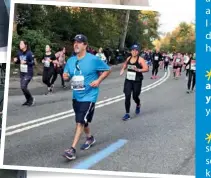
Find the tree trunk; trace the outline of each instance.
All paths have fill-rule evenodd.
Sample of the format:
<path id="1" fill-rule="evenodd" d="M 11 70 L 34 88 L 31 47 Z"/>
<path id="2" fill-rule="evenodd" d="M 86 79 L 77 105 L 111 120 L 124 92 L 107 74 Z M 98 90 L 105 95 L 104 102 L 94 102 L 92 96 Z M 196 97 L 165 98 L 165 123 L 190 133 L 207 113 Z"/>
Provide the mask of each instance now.
<path id="1" fill-rule="evenodd" d="M 125 42 L 125 41 L 127 34 L 128 24 L 130 16 L 130 10 L 127 10 L 125 17 L 124 27 L 123 30 L 120 40 L 120 45 L 119 49 L 122 50 L 124 50 Z"/>
<path id="2" fill-rule="evenodd" d="M 13 32 L 17 32 L 17 24 L 16 20 L 17 12 L 17 5 L 14 6 L 14 11 L 13 24 Z"/>

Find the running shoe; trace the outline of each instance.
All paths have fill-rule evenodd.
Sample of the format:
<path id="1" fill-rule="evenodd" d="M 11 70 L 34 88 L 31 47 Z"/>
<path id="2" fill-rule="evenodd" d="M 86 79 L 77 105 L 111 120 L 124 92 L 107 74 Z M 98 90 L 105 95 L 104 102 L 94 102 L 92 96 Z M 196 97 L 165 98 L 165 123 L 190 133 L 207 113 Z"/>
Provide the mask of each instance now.
<path id="1" fill-rule="evenodd" d="M 130 120 L 131 119 L 129 114 L 125 114 L 123 118 L 121 119 L 124 121 Z"/>
<path id="2" fill-rule="evenodd" d="M 140 114 L 140 106 L 136 106 L 135 114 L 136 112 L 136 114 Z"/>
<path id="3" fill-rule="evenodd" d="M 52 84 L 50 88 L 50 92 L 52 93 L 54 89 L 54 84 Z"/>
<path id="4" fill-rule="evenodd" d="M 35 98 L 32 99 L 32 100 L 28 102 L 28 106 L 33 106 L 35 103 Z"/>
<path id="5" fill-rule="evenodd" d="M 21 105 L 23 106 L 27 106 L 29 102 L 27 100 L 26 102 Z"/>
<path id="6" fill-rule="evenodd" d="M 44 94 L 47 95 L 51 93 L 51 87 L 48 87 L 47 92 Z"/>
<path id="7" fill-rule="evenodd" d="M 88 150 L 96 141 L 94 137 L 92 135 L 91 137 L 86 139 L 85 143 L 81 146 L 81 150 Z"/>
<path id="8" fill-rule="evenodd" d="M 189 94 L 190 92 L 190 90 L 187 90 L 186 93 Z"/>
<path id="9" fill-rule="evenodd" d="M 71 147 L 70 149 L 65 150 L 64 154 L 62 155 L 69 160 L 73 160 L 76 159 L 76 150 L 75 149 Z"/>

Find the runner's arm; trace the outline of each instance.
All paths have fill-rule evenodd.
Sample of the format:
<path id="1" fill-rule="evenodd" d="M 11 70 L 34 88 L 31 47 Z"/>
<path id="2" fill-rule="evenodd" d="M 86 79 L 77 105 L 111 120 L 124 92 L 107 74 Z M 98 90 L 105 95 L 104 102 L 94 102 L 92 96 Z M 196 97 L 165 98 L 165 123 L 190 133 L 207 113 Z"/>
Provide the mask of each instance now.
<path id="1" fill-rule="evenodd" d="M 127 68 L 127 64 L 129 60 L 131 57 L 128 57 L 124 63 L 121 70 L 125 70 Z"/>
<path id="2" fill-rule="evenodd" d="M 54 64 L 57 64 L 58 62 L 55 54 L 52 54 L 51 58 L 51 62 Z"/>
<path id="3" fill-rule="evenodd" d="M 60 52 L 59 52 L 55 53 L 56 60 L 57 59 L 60 57 Z"/>
<path id="4" fill-rule="evenodd" d="M 98 59 L 93 60 L 95 61 L 96 70 L 97 72 L 101 72 L 101 74 L 98 79 L 99 84 L 100 83 L 111 73 L 111 69 L 106 63 L 101 60 L 97 58 Z"/>
<path id="5" fill-rule="evenodd" d="M 110 69 L 107 71 L 102 72 L 102 74 L 100 75 L 98 79 L 100 83 L 106 78 L 107 78 L 107 76 L 111 73 L 111 69 Z"/>
<path id="6" fill-rule="evenodd" d="M 150 71 L 149 70 L 149 68 L 145 61 L 141 56 L 139 59 L 139 63 L 142 67 L 142 69 L 136 69 L 137 72 L 141 72 L 142 73 Z"/>
<path id="7" fill-rule="evenodd" d="M 189 64 L 190 66 L 191 61 L 191 58 L 189 58 L 188 62 L 185 64 L 186 68 Z"/>
<path id="8" fill-rule="evenodd" d="M 18 52 L 16 56 L 14 59 L 14 63 L 16 64 L 20 64 L 20 60 Z"/>
<path id="9" fill-rule="evenodd" d="M 71 78 L 69 70 L 70 63 L 69 65 L 71 59 L 69 59 L 65 65 L 63 74 L 63 78 L 65 81 L 69 81 Z"/>
<path id="10" fill-rule="evenodd" d="M 29 52 L 27 56 L 26 64 L 30 66 L 33 66 L 34 63 L 33 56 L 32 52 Z"/>

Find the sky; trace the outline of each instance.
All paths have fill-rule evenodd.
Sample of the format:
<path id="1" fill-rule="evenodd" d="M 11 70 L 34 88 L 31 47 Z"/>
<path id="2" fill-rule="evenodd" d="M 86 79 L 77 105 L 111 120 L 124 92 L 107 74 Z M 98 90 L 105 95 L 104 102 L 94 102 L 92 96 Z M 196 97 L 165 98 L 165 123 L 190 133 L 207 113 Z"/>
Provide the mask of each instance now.
<path id="1" fill-rule="evenodd" d="M 184 21 L 187 22 L 194 22 L 195 20 L 195 0 L 149 0 L 150 4 L 152 7 L 152 8 L 157 10 L 161 15 L 159 21 L 161 24 L 159 31 L 164 32 L 171 32 L 176 27 L 180 24 L 179 23 Z"/>

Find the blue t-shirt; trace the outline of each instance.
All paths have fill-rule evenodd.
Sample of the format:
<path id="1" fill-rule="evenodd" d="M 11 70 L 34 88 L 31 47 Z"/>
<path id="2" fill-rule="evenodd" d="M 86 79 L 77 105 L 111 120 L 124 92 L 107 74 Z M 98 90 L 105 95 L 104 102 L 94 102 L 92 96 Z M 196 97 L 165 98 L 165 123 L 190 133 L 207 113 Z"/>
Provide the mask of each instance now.
<path id="1" fill-rule="evenodd" d="M 28 50 L 24 52 L 20 51 L 19 50 L 17 56 L 18 62 L 17 60 L 16 64 L 20 64 L 21 63 L 21 59 L 22 60 L 26 61 L 26 65 L 28 66 L 28 70 L 26 74 L 32 76 L 33 74 L 33 70 L 34 62 L 33 53 L 29 50 Z M 25 73 L 20 73 L 23 74 Z"/>
<path id="2" fill-rule="evenodd" d="M 91 83 L 99 78 L 99 72 L 107 71 L 110 70 L 110 67 L 105 63 L 97 57 L 89 53 L 86 53 L 85 57 L 79 60 L 78 61 L 77 56 L 72 56 L 74 57 L 69 58 L 65 66 L 64 73 L 68 73 L 71 79 L 74 76 L 80 75 L 84 76 L 84 81 L 85 89 L 83 90 L 77 91 L 79 90 L 73 90 L 73 99 L 75 99 L 80 102 L 91 102 L 95 103 L 97 100 L 99 93 L 99 88 L 97 87 L 91 87 L 90 85 Z M 79 70 L 77 70 L 76 63 L 78 63 L 77 67 L 78 65 Z"/>

